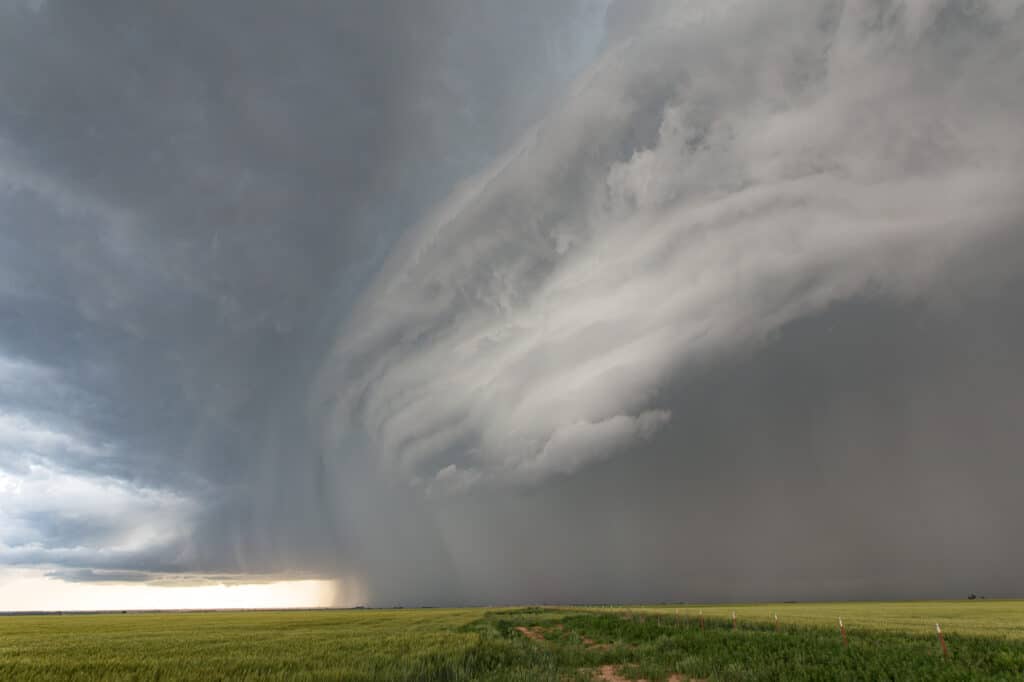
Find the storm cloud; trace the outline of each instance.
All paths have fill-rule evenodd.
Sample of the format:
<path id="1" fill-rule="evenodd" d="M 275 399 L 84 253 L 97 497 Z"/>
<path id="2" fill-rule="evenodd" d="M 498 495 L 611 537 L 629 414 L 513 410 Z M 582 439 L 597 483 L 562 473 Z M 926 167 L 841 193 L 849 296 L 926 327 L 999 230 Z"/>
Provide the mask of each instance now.
<path id="1" fill-rule="evenodd" d="M 272 576 L 337 578 L 340 603 L 394 604 L 692 599 L 1018 595 L 1021 461 L 1024 348 L 1024 6 L 1016 0 L 828 0 L 821 2 L 439 2 L 227 3 L 159 10 L 130 3 L 9 3 L 0 17 L 0 563 L 40 568 L 69 581 L 260 581 Z"/>

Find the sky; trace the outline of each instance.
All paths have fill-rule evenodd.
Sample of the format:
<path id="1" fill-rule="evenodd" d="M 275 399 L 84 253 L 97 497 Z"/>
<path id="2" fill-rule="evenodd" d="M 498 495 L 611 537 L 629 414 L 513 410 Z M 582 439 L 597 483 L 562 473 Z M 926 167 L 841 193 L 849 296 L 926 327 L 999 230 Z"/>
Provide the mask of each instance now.
<path id="1" fill-rule="evenodd" d="M 297 0 L 230 0 L 159 7 L 122 0 L 10 0 L 0 5 L 0 611 L 91 609 L 839 599 L 1023 597 L 1024 536 L 1024 298 L 1024 0 L 522 0 Z"/>

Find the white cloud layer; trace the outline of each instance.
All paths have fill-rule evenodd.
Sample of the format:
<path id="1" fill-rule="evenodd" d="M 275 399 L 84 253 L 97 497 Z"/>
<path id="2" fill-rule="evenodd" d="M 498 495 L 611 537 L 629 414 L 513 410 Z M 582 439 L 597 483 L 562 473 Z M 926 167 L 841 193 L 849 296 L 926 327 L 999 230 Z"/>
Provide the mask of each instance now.
<path id="1" fill-rule="evenodd" d="M 962 247 L 1024 222 L 1024 8 L 1016 0 L 862 0 L 820 3 L 737 1 L 656 4 L 635 38 L 616 44 L 579 80 L 573 93 L 502 160 L 458 190 L 400 245 L 339 336 L 330 366 L 322 373 L 320 396 L 331 404 L 327 437 L 334 443 L 364 432 L 383 469 L 432 491 L 456 490 L 486 482 L 530 482 L 573 471 L 652 435 L 672 416 L 658 405 L 659 389 L 695 363 L 757 339 L 786 323 L 856 295 L 914 296 L 925 292 Z"/>
<path id="2" fill-rule="evenodd" d="M 62 423 L 0 404 L 0 564 L 98 565 L 128 561 L 171 546 L 187 547 L 188 534 L 200 507 L 185 495 L 81 470 L 78 465 L 112 455 L 108 448 L 69 420 Z M 40 391 L 68 393 L 57 370 L 0 354 L 0 379 L 5 397 L 15 401 Z"/>
<path id="3" fill-rule="evenodd" d="M 184 542 L 198 508 L 195 502 L 177 493 L 142 487 L 134 487 L 129 483 L 112 479 L 88 476 L 60 470 L 41 464 L 30 464 L 24 472 L 14 473 L 0 471 L 0 563 L 21 564 L 103 565 L 115 560 L 130 561 L 132 557 Z"/>

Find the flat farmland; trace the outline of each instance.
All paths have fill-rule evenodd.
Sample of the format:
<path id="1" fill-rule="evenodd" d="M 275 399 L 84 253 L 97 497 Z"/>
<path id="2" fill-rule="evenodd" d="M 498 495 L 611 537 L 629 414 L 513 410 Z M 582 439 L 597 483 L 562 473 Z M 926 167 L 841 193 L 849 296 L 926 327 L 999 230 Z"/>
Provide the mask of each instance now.
<path id="1" fill-rule="evenodd" d="M 1024 672 L 1024 602 L 980 600 L 976 601 L 583 607 L 203 612 L 25 616 L 0 617 L 0 680 L 435 680 L 689 680 L 1021 679 Z M 949 656 L 942 654 L 934 623 L 943 625 Z M 843 643 L 837 626 L 841 616 L 847 629 L 847 644 Z"/>
<path id="2" fill-rule="evenodd" d="M 1024 640 L 1024 601 L 1012 600 L 984 600 L 897 602 L 849 602 L 712 605 L 652 606 L 639 609 L 646 612 L 672 615 L 679 614 L 695 618 L 701 609 L 708 617 L 729 618 L 734 610 L 740 623 L 770 622 L 777 612 L 781 624 L 832 627 L 842 618 L 850 634 L 858 629 L 867 629 L 906 633 L 933 633 L 937 623 L 949 634 L 998 637 Z"/>

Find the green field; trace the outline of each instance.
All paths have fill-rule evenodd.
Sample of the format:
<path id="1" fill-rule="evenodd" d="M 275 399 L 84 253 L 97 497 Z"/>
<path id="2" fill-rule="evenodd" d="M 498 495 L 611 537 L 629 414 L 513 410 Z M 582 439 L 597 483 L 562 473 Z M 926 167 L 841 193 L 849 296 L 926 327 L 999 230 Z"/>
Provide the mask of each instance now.
<path id="1" fill-rule="evenodd" d="M 583 608 L 464 609 L 167 613 L 1 617 L 0 622 L 0 680 L 423 680 L 592 680 L 605 673 L 607 679 L 712 679 L 716 680 L 1021 679 L 1024 675 L 1024 602 L 987 600 L 966 602 L 854 603 Z M 950 651 L 949 659 L 943 658 L 933 626 L 942 623 Z M 847 627 L 849 646 L 843 647 L 835 622 L 841 615 Z M 777 611 L 781 620 L 778 631 L 769 616 Z M 704 610 L 704 629 L 699 628 L 698 608 Z M 737 613 L 737 628 L 732 627 L 731 611 Z"/>

